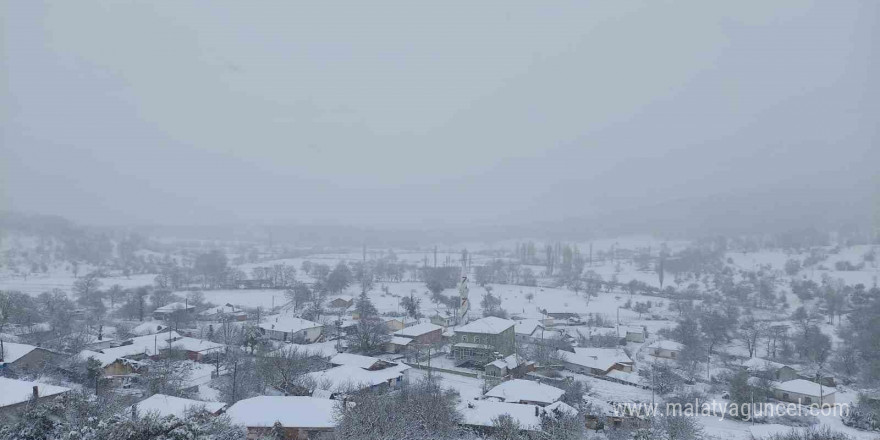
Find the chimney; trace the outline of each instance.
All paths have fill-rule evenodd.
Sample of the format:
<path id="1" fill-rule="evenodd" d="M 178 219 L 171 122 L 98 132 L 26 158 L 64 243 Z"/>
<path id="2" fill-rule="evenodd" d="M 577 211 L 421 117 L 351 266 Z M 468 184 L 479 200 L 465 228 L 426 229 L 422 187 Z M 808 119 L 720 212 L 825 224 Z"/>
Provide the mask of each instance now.
<path id="1" fill-rule="evenodd" d="M 32 392 L 34 400 L 39 398 L 39 392 L 37 384 L 32 387 Z"/>

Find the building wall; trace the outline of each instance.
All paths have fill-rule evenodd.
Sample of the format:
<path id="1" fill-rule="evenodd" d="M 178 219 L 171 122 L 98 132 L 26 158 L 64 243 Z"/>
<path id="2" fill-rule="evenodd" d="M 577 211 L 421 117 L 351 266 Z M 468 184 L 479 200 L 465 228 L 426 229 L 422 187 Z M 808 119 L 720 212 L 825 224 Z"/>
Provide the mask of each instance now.
<path id="1" fill-rule="evenodd" d="M 452 342 L 464 342 L 490 345 L 504 357 L 514 354 L 516 345 L 515 340 L 515 334 L 514 327 L 512 326 L 500 334 L 487 334 L 479 333 L 457 332 Z"/>
<path id="2" fill-rule="evenodd" d="M 437 329 L 427 333 L 414 338 L 415 343 L 423 345 L 434 344 L 442 342 L 442 329 Z"/>
<path id="3" fill-rule="evenodd" d="M 36 348 L 24 356 L 23 356 L 10 364 L 13 368 L 21 370 L 28 370 L 41 368 L 60 355 L 41 348 Z"/>
<path id="4" fill-rule="evenodd" d="M 774 397 L 779 400 L 807 405 L 819 403 L 820 397 L 798 393 L 790 392 L 784 392 L 780 390 L 774 390 Z M 835 394 L 831 394 L 829 395 L 824 395 L 822 399 L 822 404 L 835 404 Z"/>
<path id="5" fill-rule="evenodd" d="M 669 359 L 677 359 L 680 354 L 677 350 L 655 349 L 651 349 L 650 354 L 657 357 Z"/>

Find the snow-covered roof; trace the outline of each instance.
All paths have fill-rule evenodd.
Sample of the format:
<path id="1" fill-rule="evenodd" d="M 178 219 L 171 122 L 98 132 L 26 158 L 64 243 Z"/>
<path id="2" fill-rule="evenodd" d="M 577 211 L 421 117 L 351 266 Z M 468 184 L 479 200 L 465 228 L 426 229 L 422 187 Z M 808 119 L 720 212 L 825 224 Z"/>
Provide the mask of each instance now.
<path id="1" fill-rule="evenodd" d="M 0 355 L 1 364 L 14 362 L 37 348 L 37 347 L 31 345 L 7 342 L 3 342 L 3 351 Z"/>
<path id="2" fill-rule="evenodd" d="M 160 307 L 154 310 L 154 313 L 172 313 L 176 311 L 190 309 L 194 309 L 195 307 L 187 304 L 183 302 L 174 302 Z"/>
<path id="3" fill-rule="evenodd" d="M 774 370 L 786 367 L 786 365 L 772 361 L 760 358 L 754 357 L 747 360 L 743 361 L 742 366 L 750 371 L 757 371 Z"/>
<path id="4" fill-rule="evenodd" d="M 413 342 L 413 340 L 407 337 L 393 336 L 390 341 L 390 343 L 396 345 L 401 346 L 405 346 Z"/>
<path id="5" fill-rule="evenodd" d="M 647 347 L 650 349 L 657 349 L 673 351 L 680 351 L 685 347 L 679 343 L 674 341 L 664 340 L 659 340 L 654 342 Z"/>
<path id="6" fill-rule="evenodd" d="M 329 362 L 334 365 L 343 365 L 352 366 L 364 369 L 369 369 L 382 360 L 372 357 L 349 353 L 339 353 L 331 358 Z"/>
<path id="7" fill-rule="evenodd" d="M 247 313 L 240 309 L 236 310 L 235 307 L 231 307 L 227 305 L 219 306 L 213 307 L 199 313 L 199 315 L 204 316 L 212 316 L 220 314 L 234 314 Z"/>
<path id="8" fill-rule="evenodd" d="M 501 368 L 514 369 L 519 365 L 518 358 L 516 354 L 512 354 L 502 359 L 498 359 L 488 364 L 488 365 L 492 365 L 498 368 L 503 369 Z"/>
<path id="9" fill-rule="evenodd" d="M 819 397 L 820 395 L 827 396 L 836 392 L 836 388 L 825 386 L 821 386 L 817 383 L 802 379 L 796 379 L 776 384 L 774 388 L 781 391 L 790 392 Z"/>
<path id="10" fill-rule="evenodd" d="M 540 429 L 541 423 L 538 407 L 531 405 L 518 404 L 483 400 L 471 400 L 460 405 L 460 409 L 463 416 L 463 424 L 471 426 L 478 426 L 489 427 L 493 426 L 493 420 L 502 415 L 506 414 L 518 422 L 523 429 L 535 431 Z"/>
<path id="11" fill-rule="evenodd" d="M 70 391 L 70 388 L 46 384 L 38 382 L 18 380 L 0 377 L 0 407 L 18 404 L 26 401 L 30 399 L 33 393 L 33 387 L 37 385 L 39 397 L 44 397 L 56 395 Z"/>
<path id="12" fill-rule="evenodd" d="M 225 347 L 221 344 L 215 343 L 211 341 L 187 337 L 182 337 L 171 342 L 171 346 L 176 349 L 194 352 L 203 352 L 211 350 L 217 350 Z M 168 346 L 166 340 L 165 349 Z M 159 347 L 160 351 L 164 347 Z"/>
<path id="13" fill-rule="evenodd" d="M 556 413 L 564 415 L 576 416 L 578 414 L 578 410 L 571 406 L 561 401 L 558 401 L 545 407 L 544 409 L 548 414 L 552 414 Z"/>
<path id="14" fill-rule="evenodd" d="M 153 321 L 148 321 L 142 323 L 131 329 L 131 333 L 137 335 L 148 335 L 155 334 L 167 328 L 159 322 Z"/>
<path id="15" fill-rule="evenodd" d="M 137 337 L 131 339 L 131 344 L 123 345 L 116 347 L 101 349 L 99 352 L 119 358 L 143 354 L 150 356 L 156 355 L 160 351 L 168 348 L 169 340 L 174 341 L 182 337 L 177 333 L 173 331 L 169 332 Z"/>
<path id="16" fill-rule="evenodd" d="M 610 348 L 574 347 L 574 353 L 566 351 L 558 350 L 558 352 L 564 361 L 573 364 L 599 370 L 606 371 L 618 363 L 633 363 L 632 359 L 622 350 Z"/>
<path id="17" fill-rule="evenodd" d="M 517 324 L 514 321 L 491 316 L 479 319 L 462 326 L 455 328 L 455 332 L 479 333 L 486 334 L 499 334 Z"/>
<path id="18" fill-rule="evenodd" d="M 334 416 L 337 401 L 322 398 L 299 396 L 259 396 L 236 402 L 226 411 L 233 423 L 242 425 L 246 427 L 272 427 L 277 420 L 282 426 L 290 428 L 309 428 L 314 429 L 333 428 L 335 424 Z"/>
<path id="19" fill-rule="evenodd" d="M 645 330 L 643 327 L 639 326 L 621 326 L 620 329 L 622 332 L 629 333 L 645 334 Z"/>
<path id="20" fill-rule="evenodd" d="M 428 322 L 425 322 L 401 329 L 393 333 L 396 336 L 400 336 L 414 338 L 438 330 L 442 330 L 442 327 Z"/>
<path id="21" fill-rule="evenodd" d="M 506 402 L 516 403 L 521 401 L 536 402 L 546 404 L 552 403 L 560 399 L 565 392 L 561 389 L 533 381 L 518 379 L 514 379 L 500 384 L 488 391 L 484 396 L 498 398 Z"/>
<path id="22" fill-rule="evenodd" d="M 530 336 L 534 334 L 536 330 L 540 328 L 544 328 L 543 324 L 539 320 L 535 319 L 525 319 L 516 322 L 515 327 L 515 334 L 521 335 Z"/>
<path id="23" fill-rule="evenodd" d="M 214 413 L 222 409 L 226 403 L 218 402 L 207 402 L 182 398 L 160 394 L 156 394 L 136 404 L 138 414 L 154 413 L 162 417 L 169 415 L 180 417 L 188 410 L 202 407 L 209 412 Z"/>
<path id="24" fill-rule="evenodd" d="M 579 335 L 588 339 L 595 336 L 609 336 L 618 337 L 618 330 L 614 328 L 596 327 L 592 328 L 575 328 L 575 330 Z"/>
<path id="25" fill-rule="evenodd" d="M 267 330 L 273 330 L 288 333 L 295 333 L 304 330 L 317 327 L 322 327 L 322 324 L 289 315 L 273 315 L 268 317 L 258 326 L 261 328 Z"/>
<path id="26" fill-rule="evenodd" d="M 335 392 L 343 392 L 372 387 L 400 377 L 410 367 L 403 365 L 398 365 L 380 370 L 372 371 L 349 365 L 343 365 L 326 370 L 309 373 L 305 375 L 314 381 L 316 389 L 320 389 Z"/>
<path id="27" fill-rule="evenodd" d="M 336 348 L 337 344 L 336 341 L 326 341 L 326 342 L 307 344 L 287 344 L 286 347 L 297 350 L 300 353 L 304 353 L 310 356 L 314 356 L 328 358 L 335 356 L 338 352 Z"/>
<path id="28" fill-rule="evenodd" d="M 604 376 L 611 378 L 624 382 L 636 385 L 642 385 L 644 380 L 637 374 L 624 372 L 620 370 L 611 370 Z"/>

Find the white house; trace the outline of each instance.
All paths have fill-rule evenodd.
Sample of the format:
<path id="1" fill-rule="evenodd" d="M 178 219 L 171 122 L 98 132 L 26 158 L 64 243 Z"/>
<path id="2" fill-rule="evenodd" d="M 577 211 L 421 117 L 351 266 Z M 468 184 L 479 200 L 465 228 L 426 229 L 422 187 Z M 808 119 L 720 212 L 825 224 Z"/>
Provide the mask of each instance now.
<path id="1" fill-rule="evenodd" d="M 316 342 L 321 336 L 323 332 L 323 327 L 321 324 L 300 318 L 288 315 L 272 315 L 266 317 L 258 326 L 264 333 L 272 339 L 283 341 L 310 343 Z"/>
<path id="2" fill-rule="evenodd" d="M 773 388 L 776 399 L 791 402 L 807 405 L 817 404 L 826 405 L 835 403 L 836 388 L 821 385 L 817 383 L 802 379 L 796 379 L 776 384 Z"/>
<path id="3" fill-rule="evenodd" d="M 647 335 L 644 327 L 638 326 L 620 326 L 620 335 L 624 337 L 629 342 L 634 342 L 638 343 L 645 342 Z"/>
<path id="4" fill-rule="evenodd" d="M 678 359 L 683 348 L 683 345 L 677 342 L 665 340 L 658 340 L 648 346 L 648 353 L 652 356 L 668 359 Z"/>
<path id="5" fill-rule="evenodd" d="M 518 379 L 514 379 L 501 383 L 485 393 L 485 397 L 499 399 L 504 402 L 513 403 L 532 404 L 540 406 L 546 406 L 559 400 L 564 395 L 564 390 L 533 381 Z"/>
<path id="6" fill-rule="evenodd" d="M 251 440 L 261 438 L 270 432 L 276 422 L 280 423 L 285 432 L 285 438 L 298 439 L 321 438 L 322 433 L 331 433 L 336 426 L 335 417 L 336 405 L 341 403 L 333 400 L 312 397 L 298 396 L 259 396 L 238 401 L 226 411 L 232 422 L 247 427 L 247 438 Z"/>

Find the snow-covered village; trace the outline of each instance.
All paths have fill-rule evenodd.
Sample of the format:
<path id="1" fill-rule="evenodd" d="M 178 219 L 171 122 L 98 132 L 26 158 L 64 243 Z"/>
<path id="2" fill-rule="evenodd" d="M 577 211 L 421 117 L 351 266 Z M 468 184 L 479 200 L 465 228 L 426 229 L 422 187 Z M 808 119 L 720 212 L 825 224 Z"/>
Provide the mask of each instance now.
<path id="1" fill-rule="evenodd" d="M 804 0 L 714 2 L 682 0 L 414 2 L 378 1 L 157 2 L 0 0 L 0 412 L 1 440 L 880 440 L 880 67 L 880 2 Z"/>

